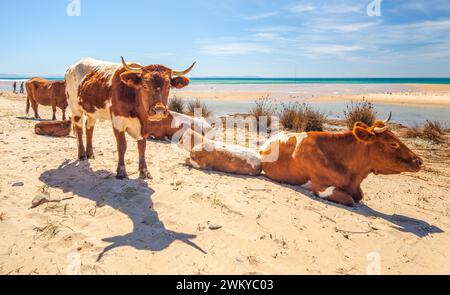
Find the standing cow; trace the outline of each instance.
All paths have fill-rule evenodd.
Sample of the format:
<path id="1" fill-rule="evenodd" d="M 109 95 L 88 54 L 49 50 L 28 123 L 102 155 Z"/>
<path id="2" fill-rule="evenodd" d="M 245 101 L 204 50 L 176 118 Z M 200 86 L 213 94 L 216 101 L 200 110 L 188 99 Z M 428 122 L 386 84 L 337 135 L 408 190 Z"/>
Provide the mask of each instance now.
<path id="1" fill-rule="evenodd" d="M 52 120 L 56 120 L 56 113 L 57 107 L 61 109 L 63 113 L 63 122 L 66 118 L 65 112 L 68 106 L 65 82 L 63 81 L 51 81 L 41 78 L 33 78 L 26 82 L 27 96 L 27 101 L 26 112 L 28 115 L 30 108 L 30 104 L 34 111 L 35 118 L 38 119 L 40 118 L 38 112 L 38 105 L 51 106 L 53 111 L 53 115 Z"/>
<path id="2" fill-rule="evenodd" d="M 171 87 L 181 89 L 189 84 L 190 80 L 184 76 L 192 70 L 195 63 L 185 71 L 174 71 L 162 65 L 143 66 L 136 64 L 128 65 L 122 57 L 122 64 L 109 63 L 85 58 L 68 69 L 65 76 L 69 101 L 72 112 L 74 127 L 78 140 L 78 159 L 83 160 L 94 157 L 92 142 L 94 127 L 97 120 L 111 120 L 117 143 L 119 158 L 117 172 L 117 179 L 127 178 L 127 174 L 124 159 L 127 146 L 125 132 L 138 141 L 140 179 L 151 178 L 145 159 L 146 140 L 150 133 L 147 127 L 149 116 L 162 115 L 167 111 L 166 106 Z M 86 128 L 87 145 L 85 149 L 83 142 L 83 114 L 87 115 Z"/>

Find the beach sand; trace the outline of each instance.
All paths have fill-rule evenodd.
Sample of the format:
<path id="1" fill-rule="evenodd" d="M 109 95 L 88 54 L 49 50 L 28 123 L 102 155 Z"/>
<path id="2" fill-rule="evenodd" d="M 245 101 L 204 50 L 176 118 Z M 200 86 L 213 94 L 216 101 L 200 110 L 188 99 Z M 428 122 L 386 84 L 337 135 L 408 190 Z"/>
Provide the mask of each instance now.
<path id="1" fill-rule="evenodd" d="M 226 101 L 254 101 L 261 97 L 268 96 L 276 100 L 281 101 L 320 102 L 357 101 L 367 100 L 376 103 L 406 105 L 437 107 L 450 107 L 450 85 L 418 85 L 368 84 L 305 84 L 293 85 L 193 85 L 185 90 L 174 91 L 173 95 L 185 98 L 192 99 Z"/>
<path id="2" fill-rule="evenodd" d="M 24 117 L 25 97 L 4 95 L 0 97 L 0 219 L 0 274 L 65 274 L 79 254 L 82 274 L 366 274 L 368 269 L 376 270 L 379 265 L 382 274 L 450 274 L 450 148 L 448 144 L 436 146 L 420 140 L 407 140 L 408 144 L 425 159 L 425 167 L 421 173 L 390 176 L 371 176 L 362 184 L 366 194 L 365 205 L 352 209 L 319 200 L 298 187 L 278 184 L 263 177 L 244 177 L 190 169 L 185 166 L 186 153 L 162 142 L 149 142 L 147 153 L 149 168 L 154 177 L 152 181 L 138 181 L 137 146 L 130 138 L 126 158 L 130 180 L 120 181 L 114 178 L 117 152 L 110 122 L 97 124 L 94 138 L 95 160 L 83 163 L 75 161 L 77 143 L 74 137 L 58 139 L 34 135 L 35 121 Z M 32 200 L 43 192 L 58 202 L 45 204 L 31 209 Z M 42 118 L 51 118 L 50 109 L 41 107 Z M 210 225 L 221 225 L 219 230 L 209 230 Z M 378 264 L 373 258 L 381 258 Z M 405 130 L 396 128 L 400 134 Z"/>

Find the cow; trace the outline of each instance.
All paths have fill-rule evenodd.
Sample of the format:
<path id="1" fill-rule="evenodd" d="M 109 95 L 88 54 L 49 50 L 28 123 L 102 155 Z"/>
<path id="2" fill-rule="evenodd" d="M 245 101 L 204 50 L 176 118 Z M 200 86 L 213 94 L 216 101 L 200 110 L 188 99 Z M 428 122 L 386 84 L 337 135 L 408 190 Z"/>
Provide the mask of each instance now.
<path id="1" fill-rule="evenodd" d="M 204 134 L 210 132 L 212 129 L 211 125 L 203 118 L 197 118 L 191 117 L 187 115 L 171 111 L 169 111 L 161 116 L 157 116 L 149 117 L 147 127 L 150 139 L 171 141 L 172 140 L 176 143 L 179 141 L 186 131 L 190 129 L 195 130 Z"/>
<path id="2" fill-rule="evenodd" d="M 272 137 L 259 148 L 259 158 L 247 148 L 237 148 L 216 142 L 212 142 L 198 134 L 193 136 L 200 144 L 189 144 L 191 134 L 186 133 L 181 143 L 185 148 L 193 147 L 187 163 L 195 168 L 250 175 L 256 175 L 259 170 L 258 162 L 262 164 L 262 172 L 270 179 L 277 182 L 301 186 L 306 189 L 312 190 L 315 195 L 323 199 L 348 206 L 353 206 L 363 200 L 364 195 L 360 185 L 370 174 L 381 175 L 399 174 L 405 172 L 419 172 L 423 164 L 423 160 L 412 151 L 388 128 L 387 124 L 391 118 L 392 113 L 387 120 L 383 121 L 378 120 L 370 127 L 360 122 L 356 123 L 352 131 L 339 133 L 325 132 L 292 133 L 282 132 Z"/>
<path id="3" fill-rule="evenodd" d="M 262 167 L 261 158 L 258 152 L 252 149 L 236 145 L 228 144 L 223 142 L 212 140 L 190 129 L 185 132 L 179 143 L 180 147 L 190 152 L 190 158 L 186 159 L 186 164 L 197 169 L 208 170 L 213 170 L 228 173 L 247 175 L 260 175 L 262 171 Z"/>
<path id="4" fill-rule="evenodd" d="M 312 190 L 315 195 L 323 199 L 349 206 L 353 206 L 362 201 L 364 196 L 361 186 L 362 181 L 367 178 L 370 174 L 383 175 L 399 174 L 405 172 L 419 172 L 424 161 L 412 151 L 388 128 L 387 124 L 391 118 L 392 114 L 386 121 L 377 121 L 371 126 L 361 123 L 356 123 L 352 131 L 340 133 L 319 132 L 301 133 L 281 133 L 268 140 L 260 149 L 263 165 L 263 170 L 266 176 L 275 181 L 295 185 L 300 185 L 307 189 Z"/>
<path id="5" fill-rule="evenodd" d="M 40 119 L 38 112 L 38 105 L 51 106 L 53 111 L 53 115 L 52 120 L 56 120 L 56 115 L 57 107 L 61 109 L 63 113 L 62 120 L 65 121 L 66 119 L 66 110 L 68 106 L 65 81 L 51 81 L 41 78 L 33 78 L 26 82 L 27 98 L 26 112 L 28 115 L 30 108 L 30 104 L 34 111 L 35 118 Z"/>
<path id="6" fill-rule="evenodd" d="M 139 161 L 139 178 L 144 179 L 152 179 L 151 175 L 148 170 L 145 158 L 146 142 L 149 135 L 148 124 L 148 118 L 157 115 L 163 115 L 167 110 L 167 101 L 171 87 L 180 89 L 189 85 L 190 80 L 184 76 L 194 68 L 195 63 L 185 71 L 174 71 L 162 65 L 156 65 L 142 66 L 138 64 L 127 64 L 122 56 L 121 64 L 111 63 L 90 59 L 83 59 L 68 69 L 65 75 L 69 104 L 72 111 L 72 117 L 74 128 L 78 141 L 78 160 L 94 159 L 94 155 L 92 142 L 94 129 L 97 120 L 111 120 L 117 144 L 118 156 L 117 179 L 124 179 L 128 177 L 125 165 L 125 155 L 127 147 L 126 133 L 138 141 Z M 87 144 L 85 149 L 83 141 L 83 115 L 87 115 L 86 130 Z"/>
<path id="7" fill-rule="evenodd" d="M 41 135 L 55 137 L 65 137 L 69 135 L 70 134 L 72 125 L 71 120 L 68 120 L 64 121 L 41 122 L 40 122 L 35 125 L 35 132 L 37 135 Z"/>

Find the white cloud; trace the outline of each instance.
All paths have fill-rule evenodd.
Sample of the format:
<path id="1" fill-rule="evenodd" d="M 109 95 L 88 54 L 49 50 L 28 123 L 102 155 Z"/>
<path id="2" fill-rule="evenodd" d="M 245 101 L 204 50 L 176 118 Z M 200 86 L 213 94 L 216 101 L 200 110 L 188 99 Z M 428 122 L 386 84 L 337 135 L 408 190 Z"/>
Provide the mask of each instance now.
<path id="1" fill-rule="evenodd" d="M 271 12 L 260 14 L 249 16 L 244 16 L 243 19 L 246 20 L 251 21 L 255 20 L 259 20 L 269 18 L 275 16 L 279 14 L 279 12 L 275 11 L 273 12 Z"/>
<path id="2" fill-rule="evenodd" d="M 313 13 L 318 14 L 337 14 L 358 13 L 365 12 L 365 7 L 370 2 L 364 3 L 360 1 L 352 3 L 347 3 L 340 1 L 326 1 L 325 3 L 321 3 L 317 4 L 318 1 L 301 1 L 295 3 L 288 6 L 288 11 L 295 14 Z"/>
<path id="3" fill-rule="evenodd" d="M 348 45 L 329 44 L 325 45 L 322 45 L 314 46 L 306 48 L 305 49 L 306 52 L 311 55 L 339 55 L 350 52 L 359 51 L 365 49 L 364 47 L 355 45 Z"/>
<path id="4" fill-rule="evenodd" d="M 318 9 L 318 7 L 310 3 L 299 3 L 289 7 L 288 10 L 293 13 L 299 13 L 310 12 L 314 11 Z"/>
<path id="5" fill-rule="evenodd" d="M 258 44 L 252 43 L 246 43 L 235 42 L 231 43 L 207 43 L 201 45 L 201 50 L 210 55 L 246 55 L 256 53 L 268 53 L 272 52 L 272 48 L 265 45 Z"/>

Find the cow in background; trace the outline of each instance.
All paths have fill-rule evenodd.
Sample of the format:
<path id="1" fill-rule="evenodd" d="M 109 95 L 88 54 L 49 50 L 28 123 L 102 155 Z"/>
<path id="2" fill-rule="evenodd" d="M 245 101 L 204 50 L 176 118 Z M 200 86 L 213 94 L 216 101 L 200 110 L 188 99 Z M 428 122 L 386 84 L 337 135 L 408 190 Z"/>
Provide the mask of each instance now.
<path id="1" fill-rule="evenodd" d="M 56 115 L 57 107 L 61 109 L 63 113 L 62 120 L 64 121 L 66 118 L 66 110 L 68 106 L 65 83 L 64 81 L 51 81 L 41 78 L 33 78 L 26 82 L 27 96 L 27 101 L 26 112 L 28 115 L 30 108 L 30 104 L 33 109 L 34 113 L 36 119 L 39 119 L 38 108 L 39 105 L 47 106 L 51 106 L 53 111 L 53 115 L 52 120 L 56 120 Z"/>
<path id="2" fill-rule="evenodd" d="M 112 121 L 113 128 L 117 143 L 119 157 L 117 171 L 117 179 L 127 178 L 125 163 L 125 153 L 127 149 L 126 133 L 138 141 L 140 178 L 145 179 L 151 178 L 145 159 L 146 141 L 149 136 L 148 119 L 156 115 L 164 115 L 167 111 L 167 101 L 171 87 L 181 89 L 189 84 L 190 80 L 184 76 L 192 70 L 195 64 L 183 71 L 175 71 L 161 65 L 142 66 L 138 64 L 127 64 L 122 57 L 122 64 L 109 63 L 91 59 L 84 59 L 69 68 L 65 76 L 69 101 L 73 117 L 74 129 L 78 139 L 78 159 L 83 160 L 94 157 L 92 141 L 95 123 L 98 119 Z M 86 128 L 87 146 L 84 148 L 83 137 L 83 115 L 87 115 Z"/>

